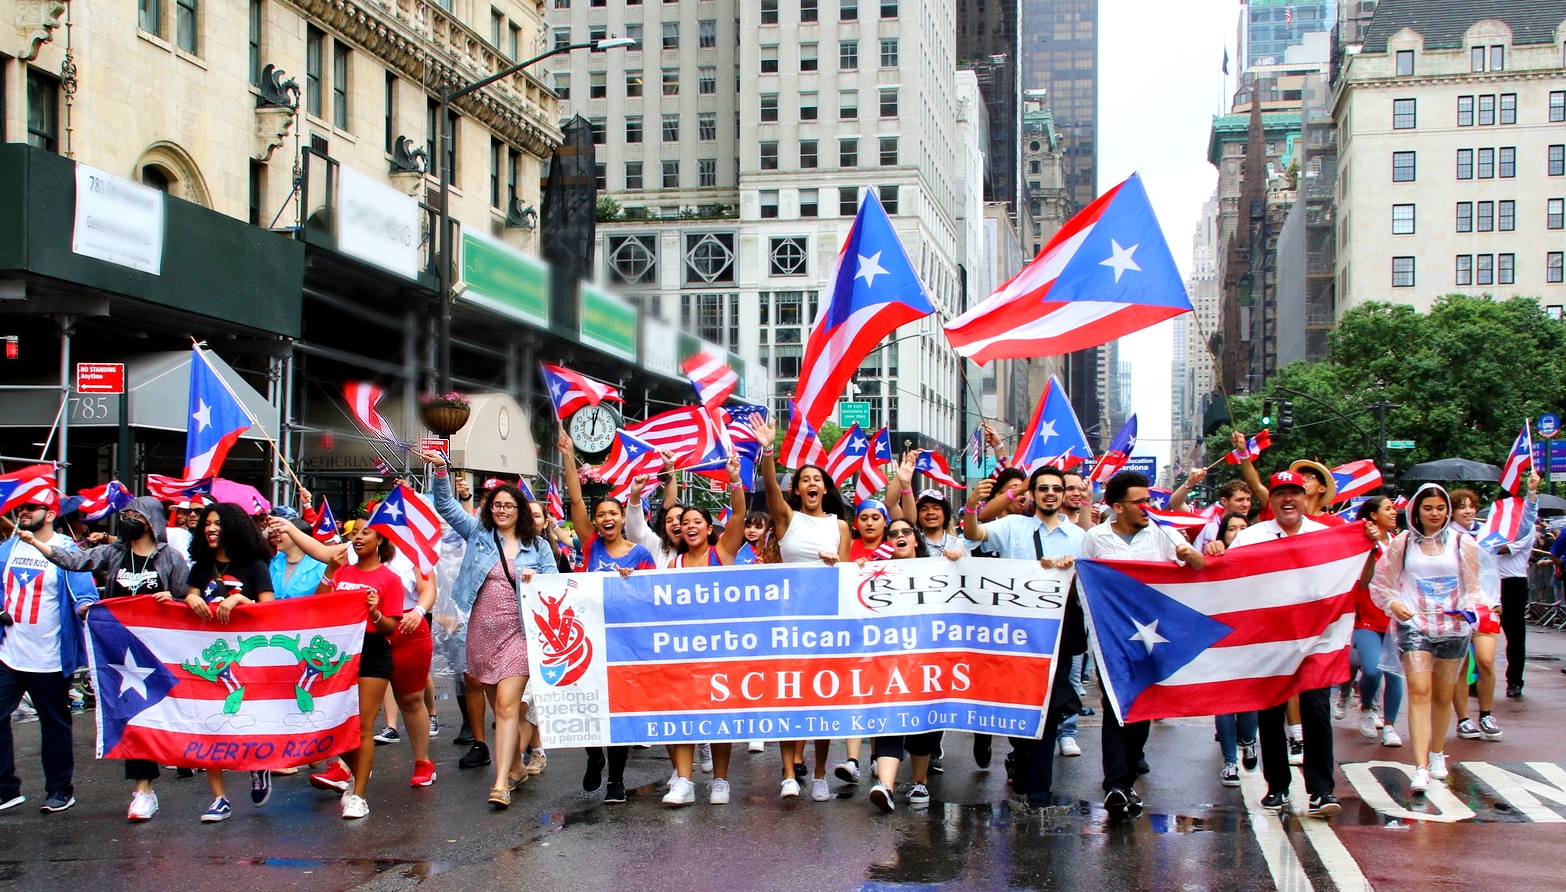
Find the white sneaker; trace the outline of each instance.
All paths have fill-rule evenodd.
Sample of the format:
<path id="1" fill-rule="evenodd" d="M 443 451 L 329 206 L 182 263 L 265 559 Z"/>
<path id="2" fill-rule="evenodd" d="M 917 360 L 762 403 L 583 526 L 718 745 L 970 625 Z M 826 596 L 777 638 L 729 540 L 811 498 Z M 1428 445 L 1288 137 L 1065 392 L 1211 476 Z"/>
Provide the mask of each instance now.
<path id="1" fill-rule="evenodd" d="M 781 781 L 780 798 L 798 798 L 800 795 L 800 786 L 797 780 L 791 777 Z"/>
<path id="2" fill-rule="evenodd" d="M 1379 723 L 1379 717 L 1375 710 L 1366 710 L 1361 712 L 1359 727 L 1360 734 L 1366 739 L 1373 740 L 1378 736 L 1377 732 Z"/>
<path id="3" fill-rule="evenodd" d="M 811 786 L 811 800 L 821 802 L 832 800 L 832 794 L 828 782 L 823 778 L 812 779 Z"/>
<path id="4" fill-rule="evenodd" d="M 838 764 L 834 768 L 834 775 L 846 783 L 855 784 L 859 783 L 861 776 L 861 771 L 857 760 L 848 760 Z"/>
<path id="5" fill-rule="evenodd" d="M 688 805 L 695 802 L 695 784 L 688 779 L 677 777 L 669 791 L 662 799 L 663 804 L 673 807 Z"/>
<path id="6" fill-rule="evenodd" d="M 714 805 L 719 804 L 728 804 L 730 800 L 730 785 L 727 779 L 717 778 L 712 781 L 709 792 L 709 803 Z"/>
<path id="7" fill-rule="evenodd" d="M 356 819 L 366 817 L 370 810 L 366 800 L 362 797 L 350 792 L 345 792 L 341 800 L 341 815 L 343 819 Z"/>
<path id="8" fill-rule="evenodd" d="M 1428 789 L 1431 778 L 1429 770 L 1424 767 L 1417 767 L 1414 772 L 1410 784 L 1410 791 L 1414 793 L 1423 793 Z"/>
<path id="9" fill-rule="evenodd" d="M 710 743 L 702 743 L 696 745 L 695 756 L 699 768 L 703 773 L 712 774 L 714 767 L 711 745 Z"/>
<path id="10" fill-rule="evenodd" d="M 155 793 L 150 791 L 146 792 L 135 791 L 133 794 L 127 815 L 127 820 L 133 822 L 142 822 L 151 819 L 159 808 L 159 800 Z"/>
<path id="11" fill-rule="evenodd" d="M 1383 727 L 1381 735 L 1383 747 L 1401 747 L 1403 743 L 1402 739 L 1394 726 L 1389 723 Z"/>
<path id="12" fill-rule="evenodd" d="M 1332 716 L 1334 720 L 1341 720 L 1345 718 L 1347 714 L 1347 703 L 1346 699 L 1336 699 L 1332 708 Z"/>
<path id="13" fill-rule="evenodd" d="M 677 769 L 671 770 L 671 775 L 665 785 L 665 790 L 672 790 L 675 786 L 680 778 Z"/>
<path id="14" fill-rule="evenodd" d="M 759 741 L 749 741 L 747 749 L 748 753 L 753 754 L 761 753 L 765 751 L 765 742 L 757 740 Z"/>
<path id="15" fill-rule="evenodd" d="M 1446 757 L 1444 753 L 1433 752 L 1429 754 L 1429 771 L 1431 779 L 1440 780 L 1445 779 L 1449 774 L 1446 762 Z"/>
<path id="16" fill-rule="evenodd" d="M 1074 737 L 1070 736 L 1058 738 L 1058 747 L 1060 755 L 1067 757 L 1073 757 L 1080 756 L 1082 752 Z"/>

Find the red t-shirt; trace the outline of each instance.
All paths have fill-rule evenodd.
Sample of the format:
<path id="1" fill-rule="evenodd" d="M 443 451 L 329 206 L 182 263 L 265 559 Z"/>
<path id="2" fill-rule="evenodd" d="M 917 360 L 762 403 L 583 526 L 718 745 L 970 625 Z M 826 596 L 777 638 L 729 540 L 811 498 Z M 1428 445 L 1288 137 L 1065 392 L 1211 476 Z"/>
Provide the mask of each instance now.
<path id="1" fill-rule="evenodd" d="M 850 560 L 864 559 L 868 561 L 876 561 L 889 559 L 894 551 L 890 546 L 890 542 L 884 539 L 875 549 L 867 548 L 862 539 L 855 539 L 851 541 L 850 554 Z"/>
<path id="2" fill-rule="evenodd" d="M 333 575 L 333 591 L 338 593 L 353 591 L 367 593 L 375 590 L 380 596 L 379 610 L 383 615 L 400 619 L 403 611 L 404 584 L 402 578 L 394 571 L 383 565 L 368 571 L 360 569 L 358 565 L 347 565 L 338 568 Z M 367 621 L 365 631 L 378 633 L 374 623 Z"/>

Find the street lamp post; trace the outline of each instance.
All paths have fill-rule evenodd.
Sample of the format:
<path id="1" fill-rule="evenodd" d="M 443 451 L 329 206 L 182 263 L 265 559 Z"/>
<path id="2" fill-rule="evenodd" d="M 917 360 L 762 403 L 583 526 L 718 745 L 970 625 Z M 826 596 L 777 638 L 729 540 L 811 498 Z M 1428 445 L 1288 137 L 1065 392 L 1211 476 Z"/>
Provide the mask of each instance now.
<path id="1" fill-rule="evenodd" d="M 453 135 L 449 117 L 450 103 L 511 76 L 536 63 L 553 56 L 581 49 L 603 52 L 615 48 L 637 46 L 637 40 L 627 37 L 610 37 L 594 41 L 561 45 L 455 90 L 443 90 L 440 99 L 438 128 L 440 136 L 439 142 L 440 188 L 437 208 L 440 256 L 437 266 L 438 289 L 441 308 L 437 333 L 437 366 L 438 390 L 443 393 L 451 390 L 451 294 L 453 254 L 453 243 L 449 199 L 454 163 Z"/>

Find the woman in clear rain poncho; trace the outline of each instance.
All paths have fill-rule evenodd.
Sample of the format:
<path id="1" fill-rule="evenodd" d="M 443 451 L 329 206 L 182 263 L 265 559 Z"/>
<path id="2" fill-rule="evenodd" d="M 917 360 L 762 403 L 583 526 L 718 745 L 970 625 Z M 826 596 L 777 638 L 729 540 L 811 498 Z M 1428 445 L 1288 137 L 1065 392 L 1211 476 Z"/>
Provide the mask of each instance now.
<path id="1" fill-rule="evenodd" d="M 1438 485 L 1428 483 L 1415 492 L 1409 507 L 1409 529 L 1393 538 L 1378 561 L 1371 584 L 1371 598 L 1396 621 L 1391 628 L 1407 684 L 1409 729 L 1416 767 L 1409 789 L 1422 794 L 1432 779 L 1441 780 L 1447 776 L 1444 748 L 1451 717 L 1454 687 L 1467 654 L 1471 627 L 1462 615 L 1482 599 L 1479 550 L 1473 538 L 1450 528 L 1451 504 L 1447 492 Z"/>

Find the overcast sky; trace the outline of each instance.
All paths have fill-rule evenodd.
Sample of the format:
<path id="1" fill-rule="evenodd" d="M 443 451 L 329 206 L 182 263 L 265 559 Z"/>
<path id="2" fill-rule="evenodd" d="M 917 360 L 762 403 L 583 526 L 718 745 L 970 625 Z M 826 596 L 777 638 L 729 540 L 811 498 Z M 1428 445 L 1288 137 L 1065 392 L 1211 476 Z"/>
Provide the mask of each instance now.
<path id="1" fill-rule="evenodd" d="M 1226 46 L 1232 62 L 1239 8 L 1235 0 L 1100 0 L 1099 191 L 1104 191 L 1137 171 L 1141 174 L 1174 257 L 1184 275 L 1189 275 L 1192 261 L 1192 237 L 1204 203 L 1216 186 L 1217 172 L 1205 159 L 1212 116 L 1226 108 L 1228 90 L 1221 70 Z M 1158 454 L 1161 465 L 1169 461 L 1171 374 L 1173 324 L 1166 323 L 1122 339 L 1120 356 L 1133 364 L 1133 406 L 1139 420 L 1138 454 Z"/>

